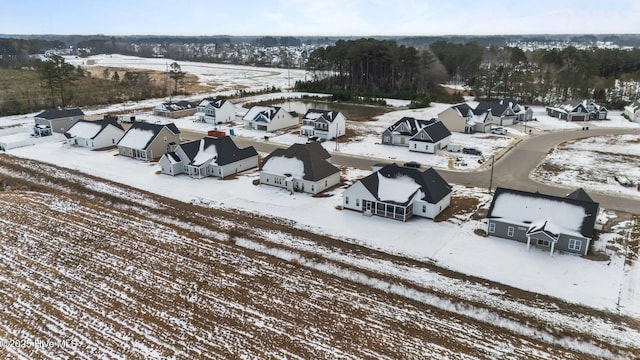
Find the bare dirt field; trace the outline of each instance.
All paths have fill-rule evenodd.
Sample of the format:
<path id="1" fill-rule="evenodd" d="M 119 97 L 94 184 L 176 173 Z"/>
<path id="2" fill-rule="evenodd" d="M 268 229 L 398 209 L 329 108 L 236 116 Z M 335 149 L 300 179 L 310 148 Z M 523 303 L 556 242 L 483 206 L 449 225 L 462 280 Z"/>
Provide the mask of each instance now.
<path id="1" fill-rule="evenodd" d="M 0 280 L 0 306 L 3 310 L 0 332 L 2 358 L 53 358 L 192 358 L 418 359 L 437 358 L 633 358 L 640 350 L 636 340 L 640 325 L 637 320 L 590 309 L 450 271 L 435 265 L 409 260 L 293 228 L 287 219 L 224 211 L 176 201 L 63 168 L 0 154 Z M 387 275 L 382 269 L 389 266 L 410 269 L 425 269 L 460 282 L 462 286 L 495 297 L 491 302 L 461 293 L 437 293 L 426 283 L 413 282 Z M 312 245 L 311 250 L 289 247 L 273 240 L 287 238 Z M 362 265 L 368 262 L 379 265 L 379 270 Z"/>
<path id="2" fill-rule="evenodd" d="M 117 72 L 121 80 L 126 72 L 143 73 L 147 73 L 150 79 L 157 84 L 162 84 L 167 82 L 168 77 L 166 72 L 143 69 L 112 67 L 92 66 L 93 67 L 85 67 L 86 72 L 89 73 L 92 77 L 99 78 L 104 78 L 104 72 L 106 69 L 109 73 L 109 79 Z M 197 75 L 186 73 L 182 83 L 179 87 L 180 93 L 184 93 L 186 95 L 195 94 L 210 91 L 217 84 L 209 84 L 205 85 L 200 83 Z"/>

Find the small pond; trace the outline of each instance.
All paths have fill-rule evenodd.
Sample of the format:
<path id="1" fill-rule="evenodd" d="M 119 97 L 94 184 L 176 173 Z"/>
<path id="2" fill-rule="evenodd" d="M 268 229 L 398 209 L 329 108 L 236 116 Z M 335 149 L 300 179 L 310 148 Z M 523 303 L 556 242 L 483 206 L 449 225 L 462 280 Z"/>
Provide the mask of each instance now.
<path id="1" fill-rule="evenodd" d="M 282 107 L 288 111 L 295 111 L 303 116 L 309 109 L 329 110 L 341 112 L 349 121 L 370 121 L 374 117 L 393 110 L 389 107 L 366 105 L 354 104 L 308 100 L 291 100 L 287 101 L 279 100 L 275 102 L 269 103 L 269 105 Z"/>

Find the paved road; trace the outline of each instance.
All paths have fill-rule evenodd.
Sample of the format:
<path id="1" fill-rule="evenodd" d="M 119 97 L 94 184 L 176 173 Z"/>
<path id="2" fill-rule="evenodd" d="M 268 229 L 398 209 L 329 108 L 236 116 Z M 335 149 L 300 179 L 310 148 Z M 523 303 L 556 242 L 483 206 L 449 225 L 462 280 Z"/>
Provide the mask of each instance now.
<path id="1" fill-rule="evenodd" d="M 594 136 L 630 134 L 640 134 L 640 129 L 592 129 L 588 131 L 576 130 L 569 130 L 549 132 L 527 138 L 517 144 L 503 155 L 496 159 L 493 171 L 492 190 L 499 186 L 534 192 L 537 191 L 552 195 L 563 196 L 576 189 L 561 186 L 544 184 L 534 180 L 530 177 L 531 173 L 545 158 L 549 150 L 566 141 Z M 488 161 L 481 169 L 469 171 L 454 171 L 440 168 L 438 172 L 450 183 L 473 186 L 488 189 L 491 181 L 491 165 Z M 589 192 L 590 196 L 604 208 L 640 214 L 640 200 L 635 198 L 621 197 L 604 193 Z M 380 162 L 389 163 L 389 159 L 374 159 L 333 152 L 331 162 L 338 166 L 345 166 L 368 170 L 373 165 Z M 239 147 L 254 146 L 257 151 L 268 153 L 278 148 L 286 148 L 287 145 L 261 141 L 234 136 L 234 140 Z M 205 133 L 186 130 L 182 130 L 183 138 L 196 139 L 203 137 Z"/>

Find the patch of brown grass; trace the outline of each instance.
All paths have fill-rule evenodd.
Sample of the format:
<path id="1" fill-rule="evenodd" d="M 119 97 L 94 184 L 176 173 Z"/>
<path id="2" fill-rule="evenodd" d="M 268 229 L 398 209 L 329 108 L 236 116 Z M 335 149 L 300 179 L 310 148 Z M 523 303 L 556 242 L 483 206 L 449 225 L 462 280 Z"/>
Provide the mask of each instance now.
<path id="1" fill-rule="evenodd" d="M 480 203 L 479 199 L 472 197 L 452 197 L 451 200 L 450 206 L 440 213 L 434 220 L 436 222 L 440 222 L 448 220 L 458 215 L 464 216 L 468 215 L 471 209 L 476 209 Z"/>

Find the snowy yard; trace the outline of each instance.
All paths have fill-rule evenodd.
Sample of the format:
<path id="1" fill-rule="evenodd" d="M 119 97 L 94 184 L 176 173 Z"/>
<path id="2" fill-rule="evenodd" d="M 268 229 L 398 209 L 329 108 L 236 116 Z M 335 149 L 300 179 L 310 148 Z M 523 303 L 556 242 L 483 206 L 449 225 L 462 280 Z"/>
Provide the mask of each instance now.
<path id="1" fill-rule="evenodd" d="M 218 208 L 253 212 L 268 216 L 275 213 L 279 217 L 293 221 L 296 226 L 383 251 L 437 264 L 442 267 L 492 280 L 512 286 L 561 298 L 567 301 L 640 317 L 640 298 L 632 296 L 639 284 L 632 281 L 634 272 L 638 272 L 638 265 L 624 271 L 624 256 L 611 252 L 611 262 L 593 261 L 574 256 L 557 254 L 552 259 L 547 252 L 534 249 L 527 251 L 524 245 L 503 239 L 477 236 L 473 230 L 486 228 L 483 220 L 456 219 L 446 222 L 434 222 L 422 219 L 414 219 L 406 223 L 375 217 L 368 217 L 356 212 L 336 209 L 342 202 L 342 188 L 331 191 L 330 196 L 318 198 L 298 193 L 293 194 L 274 187 L 253 185 L 252 181 L 258 178 L 258 171 L 251 171 L 229 180 L 210 178 L 196 180 L 183 175 L 175 177 L 159 174 L 159 164 L 147 163 L 116 155 L 116 150 L 95 152 L 83 148 L 71 147 L 58 142 L 10 150 L 10 154 L 56 164 L 187 202 L 194 201 Z M 485 203 L 490 199 L 484 190 L 455 187 L 455 195 L 478 198 Z M 349 172 L 347 178 L 359 177 L 367 173 L 362 171 Z M 605 237 L 614 242 L 623 235 L 611 234 Z M 600 242 L 599 247 L 605 249 L 607 245 Z M 618 299 L 621 290 L 622 298 Z"/>

